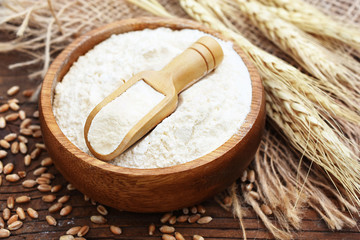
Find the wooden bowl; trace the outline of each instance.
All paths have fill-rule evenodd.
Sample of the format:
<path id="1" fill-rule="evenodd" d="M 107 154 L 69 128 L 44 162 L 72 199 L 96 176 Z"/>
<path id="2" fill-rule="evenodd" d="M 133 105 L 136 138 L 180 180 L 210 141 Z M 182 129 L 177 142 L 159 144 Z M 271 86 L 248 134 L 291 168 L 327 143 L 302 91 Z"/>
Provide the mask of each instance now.
<path id="1" fill-rule="evenodd" d="M 55 59 L 46 75 L 42 86 L 40 98 L 40 117 L 44 141 L 50 155 L 61 174 L 80 191 L 100 203 L 122 210 L 137 212 L 160 212 L 173 210 L 199 203 L 224 189 L 238 178 L 251 161 L 258 147 L 265 122 L 265 108 L 264 93 L 260 78 L 255 68 L 237 46 L 233 47 L 242 58 L 249 71 L 252 83 L 252 97 L 251 110 L 240 130 L 219 148 L 204 156 L 187 163 L 164 168 L 152 169 L 135 169 L 116 166 L 99 160 L 86 154 L 74 145 L 62 132 L 56 122 L 52 109 L 52 104 L 56 83 L 62 81 L 63 76 L 67 73 L 71 65 L 82 55 L 112 35 L 148 28 L 152 29 L 160 27 L 166 27 L 176 30 L 187 28 L 196 29 L 213 35 L 221 39 L 228 40 L 217 33 L 195 22 L 182 19 L 140 18 L 115 22 L 92 31 L 80 37 L 73 42 Z"/>

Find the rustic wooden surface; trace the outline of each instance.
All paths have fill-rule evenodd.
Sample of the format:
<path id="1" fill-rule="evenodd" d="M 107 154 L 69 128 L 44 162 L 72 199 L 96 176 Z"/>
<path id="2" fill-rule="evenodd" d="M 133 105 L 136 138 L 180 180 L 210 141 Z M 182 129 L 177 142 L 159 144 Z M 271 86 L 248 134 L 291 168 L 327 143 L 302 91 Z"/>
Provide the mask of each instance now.
<path id="1" fill-rule="evenodd" d="M 50 166 L 48 172 L 54 173 L 56 177 L 51 184 L 63 184 L 63 189 L 55 195 L 59 197 L 67 194 L 72 196 L 67 204 L 74 206 L 71 214 L 65 217 L 60 217 L 59 213 L 52 214 L 58 221 L 57 226 L 49 226 L 44 219 L 48 213 L 48 209 L 51 203 L 45 203 L 40 199 L 45 194 L 39 192 L 36 188 L 26 189 L 22 187 L 21 183 L 24 179 L 14 183 L 7 182 L 2 174 L 3 181 L 0 187 L 0 213 L 6 206 L 6 201 L 9 196 L 29 195 L 32 199 L 30 203 L 22 204 L 15 204 L 15 210 L 18 205 L 24 208 L 31 207 L 39 212 L 39 219 L 31 219 L 27 216 L 21 229 L 12 232 L 11 239 L 57 239 L 67 231 L 70 227 L 82 225 L 90 225 L 90 230 L 85 237 L 89 239 L 161 239 L 161 235 L 157 228 L 155 236 L 148 236 L 147 231 L 149 223 L 155 223 L 157 227 L 160 226 L 160 218 L 163 214 L 138 214 L 126 212 L 120 212 L 109 208 L 108 223 L 103 225 L 92 224 L 89 216 L 98 214 L 95 206 L 83 199 L 83 195 L 77 191 L 70 191 L 66 189 L 66 182 L 54 166 Z M 182 233 L 189 240 L 193 234 L 198 234 L 203 236 L 207 239 L 242 239 L 243 235 L 238 222 L 231 213 L 223 210 L 214 200 L 210 199 L 204 203 L 207 213 L 214 218 L 212 222 L 206 225 L 182 223 L 175 225 L 176 230 Z M 315 212 L 304 208 L 304 219 L 302 225 L 303 231 L 295 233 L 298 239 L 360 239 L 360 232 L 356 229 L 345 229 L 341 231 L 332 232 Z M 12 53 L 10 54 L 0 54 L 0 104 L 7 101 L 6 90 L 13 85 L 21 85 L 21 91 L 30 88 L 35 88 L 38 81 L 30 81 L 26 75 L 31 72 L 30 68 L 19 70 L 8 70 L 7 65 L 27 57 L 21 54 Z M 244 223 L 248 239 L 273 239 L 261 221 L 248 207 L 249 212 L 244 219 Z M 5 164 L 12 161 L 15 165 L 14 173 L 25 169 L 28 173 L 25 179 L 34 179 L 32 171 L 40 166 L 40 161 L 48 154 L 44 152 L 28 167 L 24 166 L 22 154 L 13 155 L 9 153 L 7 157 L 1 160 Z M 16 96 L 20 101 L 21 109 L 25 109 L 29 117 L 37 108 L 37 103 L 28 103 L 20 92 Z M 0 130 L 0 138 L 10 132 L 17 132 L 20 120 L 7 125 L 5 129 Z M 123 235 L 116 236 L 109 231 L 109 224 L 121 226 Z M 40 143 L 41 139 L 29 138 L 29 151 L 34 150 L 35 141 Z M 33 122 L 38 123 L 38 119 L 33 118 Z M 358 218 L 358 225 L 360 225 L 360 219 Z"/>

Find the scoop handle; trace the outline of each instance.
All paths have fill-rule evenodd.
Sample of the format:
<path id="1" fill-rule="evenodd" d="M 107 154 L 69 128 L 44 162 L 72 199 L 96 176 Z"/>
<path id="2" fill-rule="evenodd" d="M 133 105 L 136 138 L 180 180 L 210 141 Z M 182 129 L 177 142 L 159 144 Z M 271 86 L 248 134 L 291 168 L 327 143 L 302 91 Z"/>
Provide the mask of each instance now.
<path id="1" fill-rule="evenodd" d="M 172 60 L 171 62 L 164 67 L 161 71 L 166 72 L 171 75 L 172 80 L 175 87 L 176 93 L 179 93 L 194 83 L 202 77 L 214 69 L 222 62 L 223 58 L 223 52 L 221 47 L 217 41 L 213 38 L 209 36 L 202 37 L 183 52 Z"/>

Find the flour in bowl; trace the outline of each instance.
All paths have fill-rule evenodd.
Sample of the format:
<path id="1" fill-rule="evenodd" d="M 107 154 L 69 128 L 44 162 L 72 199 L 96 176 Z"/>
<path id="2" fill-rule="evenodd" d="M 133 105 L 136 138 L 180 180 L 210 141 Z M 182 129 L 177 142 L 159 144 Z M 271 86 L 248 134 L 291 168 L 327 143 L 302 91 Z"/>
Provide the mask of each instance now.
<path id="1" fill-rule="evenodd" d="M 191 161 L 213 151 L 224 143 L 239 130 L 250 110 L 252 93 L 250 76 L 246 67 L 239 55 L 233 49 L 231 43 L 217 39 L 224 52 L 224 59 L 217 69 L 181 93 L 176 111 L 165 119 L 148 134 L 125 152 L 109 163 L 117 165 L 134 168 L 155 168 L 171 166 Z M 67 138 L 84 152 L 90 154 L 85 143 L 83 131 L 86 119 L 91 110 L 107 96 L 121 85 L 124 80 L 130 79 L 132 75 L 144 70 L 160 70 L 169 62 L 202 36 L 207 35 L 197 30 L 186 29 L 178 31 L 174 31 L 167 28 L 159 28 L 154 30 L 147 29 L 113 36 L 99 44 L 76 61 L 72 66 L 61 82 L 57 84 L 53 104 L 53 111 L 58 125 Z M 109 132 L 99 132 L 100 137 L 105 140 Z M 129 103 L 129 108 L 134 107 L 138 102 Z"/>
<path id="2" fill-rule="evenodd" d="M 165 96 L 158 92 L 142 80 L 140 80 L 133 85 L 118 97 L 102 108 L 94 118 L 88 133 L 88 140 L 92 147 L 96 152 L 104 155 L 113 152 L 124 138 L 125 136 L 132 128 L 138 122 L 159 103 Z"/>

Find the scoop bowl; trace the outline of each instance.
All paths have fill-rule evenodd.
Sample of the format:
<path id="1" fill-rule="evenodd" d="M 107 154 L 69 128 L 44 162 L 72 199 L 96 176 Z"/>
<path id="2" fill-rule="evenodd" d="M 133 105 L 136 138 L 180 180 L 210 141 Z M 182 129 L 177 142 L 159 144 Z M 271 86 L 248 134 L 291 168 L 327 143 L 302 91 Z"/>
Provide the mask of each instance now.
<path id="1" fill-rule="evenodd" d="M 257 71 L 238 46 L 234 45 L 234 49 L 242 58 L 250 74 L 252 85 L 252 96 L 251 109 L 239 131 L 221 146 L 210 153 L 187 163 L 164 168 L 152 169 L 133 169 L 113 165 L 90 156 L 79 149 L 64 135 L 57 124 L 53 113 L 52 106 L 56 84 L 60 82 L 71 66 L 79 57 L 91 49 L 97 44 L 107 39 L 113 34 L 118 34 L 150 28 L 166 27 L 175 30 L 186 29 L 196 29 L 210 34 L 220 39 L 228 40 L 219 34 L 193 21 L 182 19 L 174 19 L 152 18 L 146 18 L 128 19 L 112 23 L 92 31 L 78 38 L 73 42 L 54 60 L 45 77 L 41 91 L 39 104 L 40 118 L 44 141 L 50 155 L 61 174 L 80 191 L 96 201 L 117 209 L 135 212 L 161 212 L 174 210 L 200 203 L 224 189 L 238 178 L 251 161 L 259 145 L 265 122 L 265 100 L 263 88 Z"/>

